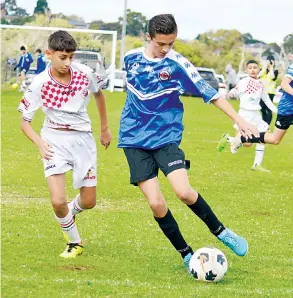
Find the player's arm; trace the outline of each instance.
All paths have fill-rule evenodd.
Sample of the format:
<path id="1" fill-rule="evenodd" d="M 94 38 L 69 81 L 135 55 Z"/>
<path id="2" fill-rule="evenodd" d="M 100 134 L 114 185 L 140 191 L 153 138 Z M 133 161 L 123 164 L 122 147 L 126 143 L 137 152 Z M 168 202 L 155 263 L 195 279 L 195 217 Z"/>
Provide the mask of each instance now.
<path id="1" fill-rule="evenodd" d="M 246 138 L 251 138 L 252 134 L 255 136 L 259 136 L 259 134 L 255 126 L 251 125 L 241 118 L 231 105 L 230 105 L 228 101 L 221 97 L 218 98 L 211 101 L 215 106 L 221 110 L 229 117 L 238 125 L 238 129 L 242 136 Z"/>
<path id="2" fill-rule="evenodd" d="M 227 115 L 238 125 L 239 131 L 245 138 L 251 137 L 252 134 L 259 137 L 259 134 L 256 128 L 245 121 L 241 118 L 230 104 L 224 98 L 220 97 L 219 93 L 206 82 L 199 74 L 194 66 L 186 59 L 185 63 L 181 64 L 181 68 L 177 69 L 181 73 L 181 77 L 185 77 L 180 81 L 183 89 L 188 91 L 193 94 L 200 93 L 205 103 L 212 103 L 221 110 Z"/>
<path id="3" fill-rule="evenodd" d="M 109 129 L 108 122 L 106 106 L 105 98 L 103 93 L 102 90 L 100 90 L 96 93 L 94 93 L 94 96 L 99 113 L 100 119 L 100 125 L 101 129 L 100 140 L 101 144 L 107 149 L 111 142 L 112 138 L 112 137 L 111 133 Z"/>
<path id="4" fill-rule="evenodd" d="M 51 147 L 35 132 L 29 121 L 22 119 L 21 122 L 21 129 L 26 136 L 34 143 L 36 144 L 39 149 L 41 154 L 43 158 L 48 160 L 52 158 L 53 156 L 53 151 Z"/>
<path id="5" fill-rule="evenodd" d="M 276 114 L 277 114 L 278 110 L 277 108 L 270 99 L 267 93 L 266 92 L 262 92 L 261 98 L 265 104 L 270 110 Z"/>
<path id="6" fill-rule="evenodd" d="M 292 80 L 292 78 L 291 77 L 286 75 L 283 79 L 281 83 L 281 86 L 282 90 L 291 95 L 293 95 L 293 89 L 290 85 L 290 84 Z"/>
<path id="7" fill-rule="evenodd" d="M 40 88 L 42 87 L 37 84 L 36 80 L 34 80 L 25 93 L 19 105 L 18 109 L 22 114 L 21 129 L 26 136 L 34 143 L 39 147 L 41 154 L 44 159 L 49 159 L 53 156 L 53 152 L 49 145 L 36 133 L 31 125 L 32 120 L 36 111 L 42 106 L 42 101 L 40 97 Z"/>

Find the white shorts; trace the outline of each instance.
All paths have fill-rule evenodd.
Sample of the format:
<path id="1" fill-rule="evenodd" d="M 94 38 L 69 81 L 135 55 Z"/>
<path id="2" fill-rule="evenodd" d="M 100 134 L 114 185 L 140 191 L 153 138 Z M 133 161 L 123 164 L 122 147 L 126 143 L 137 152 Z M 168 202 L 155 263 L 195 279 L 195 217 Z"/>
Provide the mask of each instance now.
<path id="1" fill-rule="evenodd" d="M 63 131 L 47 128 L 43 128 L 41 132 L 41 137 L 52 147 L 54 152 L 51 160 L 47 160 L 43 159 L 44 169 L 46 178 L 56 174 L 61 174 L 71 170 L 73 174 L 73 186 L 76 190 L 82 187 L 92 187 L 97 185 L 97 156 L 96 143 L 92 133 L 77 131 Z"/>
<path id="2" fill-rule="evenodd" d="M 240 109 L 238 113 L 242 118 L 250 124 L 254 125 L 257 128 L 258 132 L 264 132 L 268 131 L 269 127 L 269 125 L 263 120 L 259 111 L 257 109 L 256 111 Z M 238 129 L 238 125 L 236 124 L 234 124 L 234 128 Z"/>

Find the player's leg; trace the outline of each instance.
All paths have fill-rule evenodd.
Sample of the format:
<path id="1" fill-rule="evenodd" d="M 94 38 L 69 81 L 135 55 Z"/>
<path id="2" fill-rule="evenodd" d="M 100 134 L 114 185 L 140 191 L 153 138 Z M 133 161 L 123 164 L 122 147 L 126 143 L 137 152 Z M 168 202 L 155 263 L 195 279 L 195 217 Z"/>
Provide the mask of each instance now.
<path id="1" fill-rule="evenodd" d="M 26 87 L 25 82 L 25 74 L 26 72 L 23 68 L 20 73 L 20 89 L 21 91 L 25 91 Z"/>
<path id="2" fill-rule="evenodd" d="M 201 195 L 192 188 L 189 184 L 187 173 L 186 169 L 179 169 L 172 172 L 167 176 L 170 183 L 172 187 L 178 198 L 188 206 L 207 226 L 213 235 L 214 235 L 224 244 L 230 248 L 233 252 L 239 256 L 243 256 L 247 253 L 248 245 L 246 240 L 225 227 L 219 220 L 209 205 Z"/>
<path id="3" fill-rule="evenodd" d="M 82 212 L 87 209 L 92 209 L 96 204 L 96 186 L 92 186 L 94 187 L 82 187 L 80 188 L 80 192 L 68 205 L 69 209 L 72 213 L 74 215 L 78 214 Z"/>
<path id="4" fill-rule="evenodd" d="M 69 211 L 66 197 L 65 188 L 65 174 L 58 174 L 47 177 L 47 181 L 51 198 L 51 202 L 57 219 L 63 231 L 66 235 L 69 241 L 65 250 L 60 256 L 66 258 L 73 258 L 83 252 L 82 241 L 78 232 L 73 214 Z"/>
<path id="5" fill-rule="evenodd" d="M 145 150 L 134 148 L 123 148 L 128 162 L 130 170 L 130 183 L 139 186 L 147 201 L 153 213 L 155 219 L 163 233 L 169 240 L 173 246 L 181 255 L 184 260 L 187 260 L 188 254 L 190 259 L 193 252 L 183 237 L 180 231 L 177 223 L 171 212 L 168 208 L 159 187 L 157 176 L 158 176 L 158 168 L 154 159 L 152 151 Z"/>
<path id="6" fill-rule="evenodd" d="M 246 254 L 247 250 L 247 244 L 246 240 L 227 229 L 224 226 L 218 219 L 208 204 L 201 195 L 190 186 L 186 168 L 189 168 L 185 160 L 185 153 L 175 144 L 170 144 L 156 151 L 155 157 L 156 161 L 160 168 L 168 179 L 177 197 L 189 207 L 207 226 L 211 232 L 213 234 L 226 245 L 232 249 L 237 255 L 242 256 Z"/>
<path id="7" fill-rule="evenodd" d="M 176 250 L 180 253 L 183 259 L 186 266 L 188 267 L 190 259 L 193 253 L 192 249 L 187 243 L 182 235 L 178 225 L 170 210 L 167 206 L 159 187 L 158 179 L 156 177 L 151 179 L 137 183 L 145 197 L 153 213 L 154 217 L 160 228 L 164 234 L 168 239 Z"/>

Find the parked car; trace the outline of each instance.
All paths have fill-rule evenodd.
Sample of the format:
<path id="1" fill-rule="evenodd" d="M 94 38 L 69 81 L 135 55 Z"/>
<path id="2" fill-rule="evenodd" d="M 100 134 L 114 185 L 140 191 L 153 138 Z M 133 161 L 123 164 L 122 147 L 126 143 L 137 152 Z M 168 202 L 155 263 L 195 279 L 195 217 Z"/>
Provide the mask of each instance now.
<path id="1" fill-rule="evenodd" d="M 212 87 L 216 90 L 218 91 L 219 89 L 219 85 L 218 81 L 216 77 L 216 73 L 214 69 L 210 68 L 196 67 L 197 70 L 200 76 Z M 190 96 L 201 97 L 200 93 L 196 94 L 184 93 L 185 96 Z"/>
<path id="2" fill-rule="evenodd" d="M 78 49 L 74 54 L 73 60 L 86 65 L 90 67 L 92 69 L 97 73 L 100 73 L 104 75 L 105 71 L 105 62 L 102 56 L 98 50 L 97 51 L 93 50 L 89 50 L 85 49 L 86 50 Z"/>
<path id="3" fill-rule="evenodd" d="M 114 75 L 114 90 L 117 91 L 125 91 L 126 89 L 126 71 L 122 70 L 115 70 Z"/>
<path id="4" fill-rule="evenodd" d="M 220 74 L 216 74 L 216 79 L 217 77 L 219 87 L 218 91 L 220 95 L 222 95 L 226 97 L 226 96 L 228 93 L 228 84 L 227 86 L 226 80 L 224 76 L 225 75 Z"/>

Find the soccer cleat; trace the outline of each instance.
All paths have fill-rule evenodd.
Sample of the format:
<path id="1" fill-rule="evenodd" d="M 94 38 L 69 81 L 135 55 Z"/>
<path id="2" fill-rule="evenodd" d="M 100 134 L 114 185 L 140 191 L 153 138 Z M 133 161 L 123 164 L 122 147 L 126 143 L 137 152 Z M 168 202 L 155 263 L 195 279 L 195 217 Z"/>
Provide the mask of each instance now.
<path id="1" fill-rule="evenodd" d="M 183 260 L 186 267 L 189 273 L 190 273 L 189 265 L 190 263 L 191 258 L 193 254 L 192 253 L 188 253 L 184 258 Z"/>
<path id="2" fill-rule="evenodd" d="M 268 173 L 271 171 L 264 168 L 260 165 L 255 165 L 250 168 L 254 171 L 266 172 Z"/>
<path id="3" fill-rule="evenodd" d="M 77 256 L 82 254 L 84 249 L 84 248 L 81 244 L 75 243 L 68 243 L 64 252 L 60 254 L 60 257 L 67 258 L 75 258 Z"/>
<path id="4" fill-rule="evenodd" d="M 230 149 L 232 154 L 236 154 L 238 150 L 243 144 L 242 145 L 240 136 L 238 137 L 234 137 L 232 141 L 231 140 Z"/>
<path id="5" fill-rule="evenodd" d="M 245 256 L 248 250 L 248 244 L 246 240 L 240 236 L 233 232 L 229 229 L 226 228 L 225 230 L 218 235 L 218 239 L 225 245 L 231 249 L 236 255 L 241 256 Z"/>
<path id="6" fill-rule="evenodd" d="M 229 141 L 230 135 L 226 133 L 225 132 L 222 136 L 222 137 L 219 142 L 217 148 L 219 152 L 222 152 L 226 147 Z"/>

